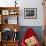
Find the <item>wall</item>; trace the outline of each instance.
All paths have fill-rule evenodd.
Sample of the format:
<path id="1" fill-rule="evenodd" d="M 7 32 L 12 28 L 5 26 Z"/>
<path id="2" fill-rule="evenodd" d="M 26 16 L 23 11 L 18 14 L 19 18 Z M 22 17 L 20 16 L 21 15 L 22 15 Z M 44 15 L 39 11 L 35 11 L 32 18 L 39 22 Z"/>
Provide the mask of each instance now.
<path id="1" fill-rule="evenodd" d="M 21 6 L 20 11 L 21 9 L 20 14 L 20 18 L 19 19 L 22 26 L 43 26 L 43 11 L 42 0 L 24 0 L 21 4 Z M 24 19 L 24 8 L 37 8 L 37 19 Z M 21 21 L 20 19 L 21 17 Z M 23 3 L 24 3 L 24 4 L 23 5 Z"/>
<path id="2" fill-rule="evenodd" d="M 44 23 L 43 22 L 44 18 L 43 13 L 43 9 L 42 2 L 44 1 L 40 0 L 20 0 L 22 1 L 18 0 L 17 1 L 18 5 L 16 6 L 19 6 L 19 16 L 20 14 L 19 18 L 19 22 L 20 26 L 36 26 L 31 28 L 35 29 L 35 31 L 37 34 L 41 42 L 43 41 L 43 32 L 42 27 Z M 24 19 L 24 8 L 37 8 L 37 19 Z M 14 1 L 16 0 L 0 0 L 0 6 L 2 7 L 6 6 L 4 7 L 9 7 L 12 6 L 10 7 L 15 6 L 15 5 Z M 21 27 L 19 34 L 20 35 L 20 39 L 21 39 L 24 32 L 27 27 Z M 9 20 L 10 23 L 12 17 L 9 17 L 10 22 Z M 15 20 L 15 19 L 16 18 L 12 19 Z M 14 21 L 13 20 L 13 22 L 14 22 Z M 21 34 L 22 34 L 22 35 L 21 36 Z"/>
<path id="3" fill-rule="evenodd" d="M 20 0 L 22 1 L 18 0 L 17 1 L 18 5 L 16 5 L 20 7 L 19 12 L 19 16 L 20 14 L 19 19 L 19 24 L 22 26 L 43 26 L 43 16 L 44 18 L 43 13 L 43 9 L 42 2 L 44 1 L 40 0 Z M 37 19 L 24 19 L 24 8 L 37 8 Z M 0 0 L 0 6 L 4 7 L 5 5 L 5 7 L 9 6 L 7 7 L 11 6 L 15 6 L 15 5 L 14 1 L 16 0 L 8 0 L 10 1 L 6 0 Z"/>
<path id="4" fill-rule="evenodd" d="M 46 29 L 46 0 L 44 0 L 44 25 Z"/>

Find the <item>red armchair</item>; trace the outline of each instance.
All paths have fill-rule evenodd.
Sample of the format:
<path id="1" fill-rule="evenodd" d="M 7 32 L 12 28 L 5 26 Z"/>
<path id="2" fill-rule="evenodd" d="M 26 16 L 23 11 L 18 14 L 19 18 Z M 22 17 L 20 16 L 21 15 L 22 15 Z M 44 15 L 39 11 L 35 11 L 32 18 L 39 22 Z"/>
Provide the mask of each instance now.
<path id="1" fill-rule="evenodd" d="M 41 44 L 39 43 L 39 41 L 37 40 L 37 36 L 36 34 L 32 28 L 27 29 L 27 31 L 25 33 L 24 37 L 22 38 L 21 46 L 33 46 L 33 45 L 27 45 L 28 43 L 31 44 L 31 42 L 27 42 L 27 41 L 29 41 L 36 38 L 36 40 L 33 40 L 36 41 L 36 44 L 34 46 L 41 46 Z M 33 38 L 33 37 L 35 37 Z M 31 39 L 29 40 L 29 39 Z M 28 40 L 27 39 L 28 39 Z M 25 42 L 26 41 L 26 42 Z M 33 42 L 33 41 L 32 42 Z"/>

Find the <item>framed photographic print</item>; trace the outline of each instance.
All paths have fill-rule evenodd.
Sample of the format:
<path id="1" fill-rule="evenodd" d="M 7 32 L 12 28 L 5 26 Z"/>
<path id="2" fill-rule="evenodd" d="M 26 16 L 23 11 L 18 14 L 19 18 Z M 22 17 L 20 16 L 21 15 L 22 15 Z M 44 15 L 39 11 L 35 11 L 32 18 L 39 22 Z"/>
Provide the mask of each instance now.
<path id="1" fill-rule="evenodd" d="M 37 8 L 24 8 L 24 18 L 27 19 L 36 19 L 37 17 Z"/>
<path id="2" fill-rule="evenodd" d="M 2 15 L 9 15 L 9 10 L 2 10 Z"/>

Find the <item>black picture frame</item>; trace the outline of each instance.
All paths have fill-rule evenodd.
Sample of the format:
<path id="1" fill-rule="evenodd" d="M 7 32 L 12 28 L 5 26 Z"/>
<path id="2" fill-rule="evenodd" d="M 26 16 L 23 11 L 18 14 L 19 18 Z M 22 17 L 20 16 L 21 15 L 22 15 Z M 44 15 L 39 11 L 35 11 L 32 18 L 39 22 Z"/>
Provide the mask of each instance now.
<path id="1" fill-rule="evenodd" d="M 24 19 L 37 19 L 37 8 L 24 8 Z"/>

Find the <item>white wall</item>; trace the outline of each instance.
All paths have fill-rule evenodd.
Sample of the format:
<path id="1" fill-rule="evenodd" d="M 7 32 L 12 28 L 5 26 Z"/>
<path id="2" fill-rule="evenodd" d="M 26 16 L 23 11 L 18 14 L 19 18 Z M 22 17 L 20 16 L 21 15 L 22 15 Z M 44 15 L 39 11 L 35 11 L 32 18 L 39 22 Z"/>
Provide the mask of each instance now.
<path id="1" fill-rule="evenodd" d="M 19 24 L 22 26 L 43 26 L 43 16 L 44 18 L 43 13 L 43 9 L 42 2 L 44 1 L 40 0 L 20 0 L 22 1 L 18 0 L 17 1 L 18 5 L 16 5 L 20 7 L 19 12 L 19 16 L 20 14 L 19 19 Z M 37 19 L 24 19 L 24 8 L 37 8 Z M 0 0 L 0 6 L 4 7 L 5 5 L 5 7 L 9 6 L 7 7 L 11 6 L 15 6 L 15 5 L 14 1 L 16 0 L 8 0 L 10 1 L 6 0 Z"/>
<path id="2" fill-rule="evenodd" d="M 20 18 L 22 19 L 19 19 L 22 26 L 24 25 L 25 27 L 25 25 L 28 26 L 43 26 L 43 19 L 44 15 L 43 17 L 43 11 L 42 0 L 23 0 L 25 1 L 21 2 L 21 6 L 20 11 L 21 9 L 20 14 Z M 24 19 L 24 8 L 37 8 L 37 19 Z M 23 3 L 24 3 L 24 4 L 23 5 Z"/>

